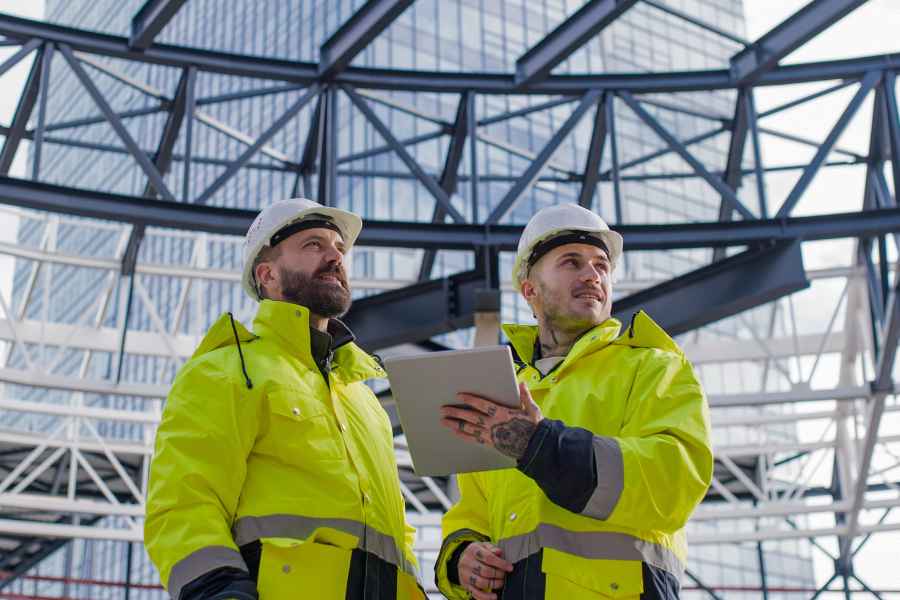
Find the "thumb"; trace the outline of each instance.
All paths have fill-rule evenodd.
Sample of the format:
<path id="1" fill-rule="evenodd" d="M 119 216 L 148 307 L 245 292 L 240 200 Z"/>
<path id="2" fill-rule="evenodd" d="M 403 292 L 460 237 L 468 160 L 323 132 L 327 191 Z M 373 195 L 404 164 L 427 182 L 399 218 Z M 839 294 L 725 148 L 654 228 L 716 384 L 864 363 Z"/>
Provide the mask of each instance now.
<path id="1" fill-rule="evenodd" d="M 532 398 L 529 390 L 527 386 L 524 382 L 520 382 L 519 385 L 520 407 L 521 410 L 529 414 L 532 414 L 538 409 Z"/>

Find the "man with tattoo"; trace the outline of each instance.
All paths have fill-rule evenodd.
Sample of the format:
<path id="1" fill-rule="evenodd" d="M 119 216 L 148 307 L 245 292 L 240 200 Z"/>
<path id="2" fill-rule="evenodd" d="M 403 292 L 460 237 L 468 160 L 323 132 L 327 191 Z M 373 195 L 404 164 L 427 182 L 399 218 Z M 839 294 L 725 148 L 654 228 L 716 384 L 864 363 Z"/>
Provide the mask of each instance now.
<path id="1" fill-rule="evenodd" d="M 677 600 L 688 551 L 683 528 L 711 481 L 713 465 L 707 403 L 693 369 L 676 343 L 643 312 L 636 313 L 623 334 L 620 323 L 611 317 L 612 274 L 622 254 L 622 239 L 593 212 L 575 205 L 557 205 L 536 212 L 524 230 L 513 269 L 513 284 L 532 309 L 538 326 L 504 325 L 516 359 L 521 406 L 512 409 L 471 394 L 460 394 L 458 406 L 443 407 L 443 425 L 468 442 L 488 445 L 517 460 L 517 469 L 459 474 L 460 501 L 443 517 L 443 544 L 436 565 L 436 578 L 440 591 L 450 599 L 507 600 L 605 598 L 655 600 Z"/>

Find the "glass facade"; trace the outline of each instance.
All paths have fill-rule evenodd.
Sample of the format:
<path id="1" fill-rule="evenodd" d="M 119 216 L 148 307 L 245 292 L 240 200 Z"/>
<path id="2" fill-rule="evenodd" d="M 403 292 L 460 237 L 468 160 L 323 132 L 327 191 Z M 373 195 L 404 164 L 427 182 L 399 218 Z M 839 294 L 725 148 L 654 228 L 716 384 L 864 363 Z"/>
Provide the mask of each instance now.
<path id="1" fill-rule="evenodd" d="M 571 0 L 418 0 L 356 59 L 353 65 L 441 71 L 513 72 L 516 59 L 584 3 Z M 364 2 L 360 0 L 229 2 L 190 0 L 158 37 L 156 42 L 293 60 L 316 61 L 320 44 Z M 721 197 L 699 177 L 658 179 L 657 174 L 688 173 L 689 166 L 674 154 L 644 159 L 666 145 L 618 99 L 614 106 L 618 160 L 624 171 L 618 186 L 603 175 L 593 207 L 611 223 L 672 223 L 718 219 Z M 640 2 L 608 29 L 569 57 L 555 72 L 633 72 L 722 68 L 739 46 Z M 195 200 L 247 146 L 233 132 L 259 135 L 304 92 L 295 90 L 230 101 L 204 102 L 217 96 L 261 88 L 266 84 L 251 79 L 200 73 L 197 79 L 198 117 L 194 122 L 190 172 L 177 158 L 165 182 L 178 199 Z M 337 94 L 338 164 L 336 204 L 373 219 L 431 221 L 435 201 L 392 152 L 369 153 L 385 143 L 343 92 Z M 467 150 L 453 204 L 468 219 L 485 218 L 571 112 L 577 101 L 479 127 L 477 150 L 478 184 L 473 198 Z M 40 178 L 44 182 L 132 195 L 142 195 L 147 181 L 107 122 L 67 129 L 78 144 L 54 144 L 52 126 L 41 155 Z M 154 331 L 160 321 L 175 334 L 199 335 L 227 309 L 248 323 L 255 307 L 233 282 L 182 279 L 161 274 L 140 276 L 150 302 L 136 302 L 128 321 L 130 331 Z M 280 168 L 287 161 L 299 161 L 314 106 L 311 102 L 255 157 L 208 200 L 214 206 L 257 208 L 292 195 L 298 177 Z M 46 559 L 34 573 L 83 580 L 123 581 L 131 568 L 131 599 L 163 598 L 163 593 L 150 587 L 159 581 L 142 548 L 120 542 L 78 540 Z M 14 309 L 26 305 L 29 316 L 74 323 L 95 311 L 90 291 L 107 284 L 101 277 L 59 265 L 35 279 L 27 265 L 20 265 L 14 276 Z M 237 271 L 240 266 L 240 239 L 150 229 L 140 249 L 139 261 L 164 267 Z M 591 133 L 591 111 L 562 145 L 539 181 L 518 200 L 502 221 L 522 224 L 542 206 L 576 200 L 580 187 L 570 181 L 583 170 Z M 122 252 L 123 226 L 68 219 L 63 222 L 23 215 L 19 224 L 19 243 L 36 248 L 46 242 L 80 256 L 115 257 Z M 373 92 L 373 109 L 400 140 L 440 131 L 440 121 L 452 121 L 460 100 L 457 95 L 407 92 Z M 733 91 L 644 98 L 647 110 L 682 141 L 715 129 L 734 111 Z M 760 586 L 759 549 L 755 544 L 693 546 L 689 569 L 708 585 Z M 179 365 L 172 359 L 125 355 L 120 366 L 114 353 L 98 353 L 86 360 L 76 353 L 59 358 L 58 371 L 89 373 L 135 383 L 168 383 Z M 359 248 L 351 263 L 358 296 L 378 292 L 380 284 L 404 285 L 417 277 L 422 251 Z M 90 3 L 47 0 L 47 21 L 125 36 L 141 0 L 96 0 Z M 672 278 L 710 262 L 711 250 L 630 253 L 619 279 L 619 296 L 650 282 Z M 59 55 L 52 64 L 48 123 L 63 123 L 96 116 L 98 109 Z M 764 543 L 768 585 L 812 586 L 813 576 L 808 542 L 784 541 Z M 736 35 L 744 34 L 741 0 L 668 0 L 667 4 Z M 122 598 L 121 588 L 33 579 L 15 582 L 9 591 L 80 598 Z M 89 66 L 88 72 L 116 112 L 150 110 L 159 100 Z M 182 74 L 176 69 L 103 59 L 104 66 L 172 98 Z M 749 370 L 730 374 L 715 366 L 698 369 L 709 393 L 756 391 L 760 373 Z M 549 101 L 550 97 L 477 95 L 475 112 L 481 120 Z M 165 111 L 123 120 L 140 147 L 152 153 L 164 128 Z M 448 136 L 436 137 L 407 147 L 426 172 L 440 173 L 448 145 Z M 729 428 L 715 432 L 719 439 L 747 439 L 747 443 L 794 438 L 791 428 Z M 703 164 L 724 166 L 729 136 L 718 134 L 690 147 Z M 432 275 L 445 275 L 471 268 L 471 257 L 465 253 L 440 252 Z M 23 419 L 3 414 L 3 426 L 46 432 L 56 424 L 53 417 Z M 507 288 L 503 300 L 504 319 L 526 321 L 532 317 L 521 299 Z M 763 212 L 753 176 L 747 175 L 738 195 L 751 212 Z M 109 308 L 96 318 L 113 328 L 126 292 L 117 288 L 109 293 Z M 111 422 L 101 434 L 127 440 L 141 439 L 143 427 Z M 691 336 L 735 338 L 738 323 L 730 319 Z M 90 406 L 127 408 L 133 399 L 84 394 Z M 444 343 L 460 347 L 470 343 L 470 331 L 443 336 Z M 760 309 L 743 316 L 749 323 L 766 324 L 772 311 Z M 22 387 L 16 396 L 51 401 L 48 392 Z M 500 275 L 507 281 L 513 256 L 502 254 Z M 424 553 L 422 570 L 429 581 L 434 553 Z M 716 522 L 690 525 L 693 531 L 716 532 Z M 173 149 L 178 157 L 188 152 L 182 135 Z M 17 364 L 28 359 L 14 349 L 6 360 Z M 612 151 L 606 150 L 600 172 L 609 172 Z M 760 593 L 747 591 L 728 598 L 758 598 Z M 754 527 L 731 521 L 720 527 Z M 749 142 L 745 166 L 752 164 Z"/>

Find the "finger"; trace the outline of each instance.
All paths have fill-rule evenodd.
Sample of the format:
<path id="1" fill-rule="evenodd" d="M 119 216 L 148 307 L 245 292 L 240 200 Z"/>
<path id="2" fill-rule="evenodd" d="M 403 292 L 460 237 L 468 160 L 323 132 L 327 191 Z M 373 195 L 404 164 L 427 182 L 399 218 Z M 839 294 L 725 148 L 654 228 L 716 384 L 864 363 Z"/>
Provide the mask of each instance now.
<path id="1" fill-rule="evenodd" d="M 485 426 L 486 415 L 480 412 L 464 408 L 448 406 L 440 407 L 442 417 L 460 420 L 475 424 L 481 426 Z"/>
<path id="2" fill-rule="evenodd" d="M 490 442 L 486 430 L 470 423 L 465 422 L 452 419 L 443 419 L 439 422 L 455 436 L 468 441 L 483 444 Z"/>
<path id="3" fill-rule="evenodd" d="M 460 393 L 456 395 L 460 401 L 475 410 L 489 416 L 494 416 L 501 407 L 497 404 L 489 400 L 479 396 L 465 393 Z"/>
<path id="4" fill-rule="evenodd" d="M 512 572 L 513 568 L 512 564 L 502 558 L 502 555 L 498 555 L 492 552 L 485 552 L 479 561 L 484 564 L 504 572 Z"/>
<path id="5" fill-rule="evenodd" d="M 534 414 L 540 411 L 533 399 L 527 386 L 524 382 L 519 382 L 519 389 L 520 409 L 527 414 Z"/>
<path id="6" fill-rule="evenodd" d="M 466 588 L 470 593 L 472 597 L 476 600 L 497 600 L 497 594 L 477 589 L 473 589 L 467 585 Z"/>
<path id="7" fill-rule="evenodd" d="M 467 575 L 466 582 L 468 587 L 483 591 L 488 591 L 494 588 L 494 584 L 496 580 L 479 576 L 471 572 Z"/>
<path id="8" fill-rule="evenodd" d="M 485 561 L 480 561 L 472 567 L 473 574 L 489 579 L 502 581 L 506 576 L 506 572 L 499 567 L 490 566 Z"/>

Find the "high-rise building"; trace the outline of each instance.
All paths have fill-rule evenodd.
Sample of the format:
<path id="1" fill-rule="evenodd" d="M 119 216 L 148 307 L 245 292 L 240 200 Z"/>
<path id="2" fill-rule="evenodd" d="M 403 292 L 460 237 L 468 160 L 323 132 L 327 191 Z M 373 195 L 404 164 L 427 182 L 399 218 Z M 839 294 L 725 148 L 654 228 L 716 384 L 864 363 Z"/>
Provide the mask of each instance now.
<path id="1" fill-rule="evenodd" d="M 515 60 L 583 4 L 577 0 L 418 0 L 356 59 L 354 65 L 437 71 L 513 72 Z M 239 239 L 148 229 L 137 260 L 161 266 L 156 275 L 144 276 L 127 324 L 131 331 L 154 331 L 160 322 L 176 324 L 170 335 L 199 336 L 221 312 L 231 310 L 248 323 L 254 308 L 234 280 L 214 274 L 239 270 Z M 298 61 L 316 61 L 321 43 L 364 3 L 360 0 L 310 0 L 255 2 L 189 1 L 155 42 Z M 640 3 L 560 65 L 558 72 L 639 72 L 720 68 L 739 47 L 734 42 L 693 26 L 650 5 Z M 491 117 L 548 102 L 546 96 L 478 96 L 475 108 L 480 124 L 476 166 L 480 180 L 472 197 L 470 156 L 464 158 L 454 206 L 469 218 L 490 213 L 520 173 L 571 113 L 578 97 L 519 117 L 492 121 Z M 431 220 L 435 202 L 394 153 L 371 152 L 385 143 L 343 92 L 335 91 L 337 138 L 336 204 L 374 219 Z M 190 149 L 181 137 L 175 145 L 176 162 L 165 182 L 178 198 L 196 201 L 246 146 L 245 132 L 263 132 L 304 90 L 288 90 L 199 105 Z M 41 576 L 14 582 L 9 591 L 95 599 L 124 597 L 120 588 L 90 582 L 131 580 L 130 599 L 164 598 L 142 546 L 125 542 L 80 540 L 64 545 L 31 572 Z M 670 154 L 648 161 L 622 181 L 601 180 L 593 207 L 613 223 L 660 223 L 718 219 L 721 197 L 695 178 L 654 178 L 655 173 L 684 170 L 682 159 Z M 40 159 L 41 181 L 131 195 L 145 195 L 146 177 L 128 156 L 109 151 L 120 142 L 108 123 L 77 126 L 78 144 L 54 145 L 50 129 Z M 315 196 L 318 182 L 275 168 L 300 159 L 314 110 L 311 102 L 243 169 L 203 201 L 219 206 L 253 208 L 302 192 Z M 174 68 L 92 58 L 84 67 L 115 110 L 144 115 L 123 120 L 140 147 L 152 153 L 165 125 L 165 113 L 152 113 L 160 95 L 173 97 L 183 74 Z M 29 298 L 27 312 L 74 324 L 87 314 L 114 328 L 128 290 L 110 290 L 108 310 L 97 312 L 91 291 L 107 283 L 61 266 L 36 279 L 29 268 L 21 265 L 14 278 L 14 310 Z M 379 91 L 365 95 L 398 139 L 425 138 L 406 148 L 428 172 L 440 172 L 449 141 L 434 134 L 454 118 L 460 98 L 451 94 Z M 81 256 L 118 256 L 130 235 L 122 227 L 73 219 L 58 220 L 24 214 L 19 222 L 19 240 L 28 247 L 50 241 L 54 248 Z M 503 219 L 520 224 L 542 206 L 576 200 L 578 188 L 565 183 L 586 162 L 591 121 L 585 118 L 554 156 L 549 168 Z M 418 277 L 422 254 L 419 250 L 356 249 L 351 267 L 359 296 L 410 283 Z M 725 544 L 694 547 L 689 568 L 705 583 L 760 586 L 760 548 Z M 56 368 L 101 374 L 130 383 L 166 384 L 180 365 L 176 359 L 98 352 L 92 359 L 62 355 Z M 731 117 L 733 91 L 682 94 L 674 108 L 670 98 L 646 98 L 657 119 L 684 140 L 708 131 L 710 113 Z M 48 22 L 125 36 L 141 0 L 47 1 Z M 619 278 L 619 294 L 684 273 L 709 262 L 710 250 L 630 253 Z M 51 123 L 73 122 L 96 115 L 96 106 L 67 65 L 58 56 L 52 64 L 47 114 Z M 767 583 L 806 586 L 814 584 L 809 546 L 805 541 L 768 542 Z M 624 165 L 662 147 L 662 142 L 618 100 L 613 107 L 617 160 Z M 741 0 L 670 0 L 666 3 L 737 35 L 744 34 Z M 196 98 L 209 98 L 258 88 L 250 78 L 200 73 L 196 82 Z M 720 135 L 692 145 L 693 152 L 706 163 L 724 162 L 729 142 Z M 472 259 L 462 253 L 440 252 L 432 274 L 438 276 L 470 268 Z M 125 441 L 146 441 L 142 424 L 109 423 L 98 434 Z M 529 320 L 530 314 L 520 298 L 507 290 L 503 297 L 504 319 Z M 710 391 L 737 391 L 733 379 L 700 366 L 700 374 Z M 53 417 L 22 423 L 10 415 L 0 417 L 4 426 L 50 431 Z M 751 174 L 741 197 L 752 210 L 760 208 Z M 471 332 L 461 331 L 442 338 L 450 346 L 468 345 Z M 764 439 L 793 438 L 791 428 L 769 428 Z M 422 552 L 423 573 L 430 584 L 433 551 Z M 165 273 L 165 269 L 197 271 L 192 281 Z M 728 323 L 705 329 L 704 335 L 728 335 Z M 508 280 L 512 257 L 502 254 L 501 277 Z M 717 531 L 718 524 L 692 524 L 692 531 Z M 192 154 L 191 170 L 186 173 L 177 157 Z M 104 408 L 122 408 L 137 400 L 124 398 Z M 48 392 L 22 389 L 21 398 L 35 397 Z M 422 540 L 437 535 L 433 529 L 421 532 Z M 28 360 L 14 350 L 9 361 Z M 600 170 L 609 169 L 607 152 Z"/>

